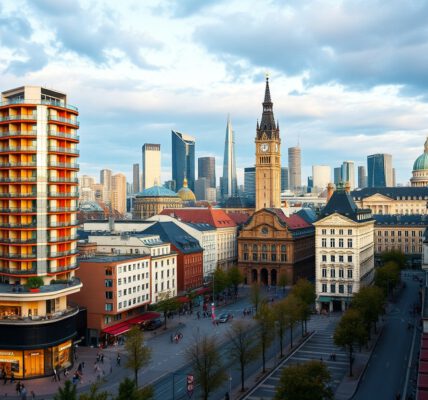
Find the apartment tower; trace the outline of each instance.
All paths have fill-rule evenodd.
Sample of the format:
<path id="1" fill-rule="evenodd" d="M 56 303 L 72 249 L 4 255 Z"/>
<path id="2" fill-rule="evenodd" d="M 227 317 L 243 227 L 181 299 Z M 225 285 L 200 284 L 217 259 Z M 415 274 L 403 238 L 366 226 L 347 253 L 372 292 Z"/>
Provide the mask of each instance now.
<path id="1" fill-rule="evenodd" d="M 60 369 L 71 366 L 73 362 L 73 339 L 76 335 L 76 317 L 78 309 L 67 304 L 67 296 L 79 291 L 82 285 L 73 275 L 77 268 L 76 229 L 78 170 L 78 112 L 76 108 L 68 104 L 66 95 L 51 89 L 33 86 L 26 86 L 2 92 L 0 107 L 0 323 L 0 342 L 1 366 L 8 376 L 13 372 L 16 379 L 53 375 L 53 368 Z"/>
<path id="2" fill-rule="evenodd" d="M 302 187 L 301 178 L 301 150 L 298 146 L 296 147 L 290 147 L 288 150 L 288 154 L 289 176 L 289 186 L 292 191 L 300 189 Z"/>
<path id="3" fill-rule="evenodd" d="M 149 144 L 147 143 L 142 146 L 142 186 L 141 191 L 148 188 L 152 187 L 156 185 L 161 186 L 161 159 L 160 144 Z"/>

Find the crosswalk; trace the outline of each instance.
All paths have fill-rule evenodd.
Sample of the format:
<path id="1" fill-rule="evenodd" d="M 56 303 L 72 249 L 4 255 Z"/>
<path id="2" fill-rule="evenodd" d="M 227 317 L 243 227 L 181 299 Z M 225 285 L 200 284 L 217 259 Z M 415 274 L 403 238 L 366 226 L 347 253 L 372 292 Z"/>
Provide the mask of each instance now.
<path id="1" fill-rule="evenodd" d="M 308 331 L 316 331 L 303 346 L 284 362 L 282 366 L 266 378 L 247 396 L 243 399 L 250 400 L 273 399 L 275 395 L 275 389 L 279 382 L 282 370 L 286 366 L 302 363 L 312 360 L 322 360 L 327 366 L 331 375 L 330 386 L 334 393 L 347 372 L 348 364 L 347 354 L 344 350 L 334 345 L 333 338 L 335 328 L 340 318 L 340 315 L 332 315 L 328 317 L 324 316 L 314 316 L 308 323 Z M 330 358 L 331 353 L 336 355 L 336 360 L 332 361 Z"/>

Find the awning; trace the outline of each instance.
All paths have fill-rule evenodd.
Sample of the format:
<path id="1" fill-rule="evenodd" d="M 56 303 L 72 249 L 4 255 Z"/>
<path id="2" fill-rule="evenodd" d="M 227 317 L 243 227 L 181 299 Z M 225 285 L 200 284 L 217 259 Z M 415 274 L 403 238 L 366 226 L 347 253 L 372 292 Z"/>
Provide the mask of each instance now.
<path id="1" fill-rule="evenodd" d="M 194 291 L 194 294 L 199 295 L 205 294 L 207 293 L 211 293 L 212 291 L 213 290 L 209 287 L 204 287 L 199 289 L 198 289 Z"/>
<path id="2" fill-rule="evenodd" d="M 180 296 L 182 297 L 177 297 L 176 300 L 180 303 L 186 303 L 190 301 L 190 299 L 189 298 L 185 296 Z"/>
<path id="3" fill-rule="evenodd" d="M 160 317 L 160 314 L 155 312 L 148 312 L 141 315 L 132 318 L 126 321 L 123 321 L 113 325 L 105 328 L 103 331 L 105 333 L 113 336 L 117 336 L 125 333 L 129 331 L 133 326 L 152 319 Z"/>
<path id="4" fill-rule="evenodd" d="M 331 302 L 332 300 L 332 298 L 328 296 L 319 296 L 318 301 L 321 302 Z"/>

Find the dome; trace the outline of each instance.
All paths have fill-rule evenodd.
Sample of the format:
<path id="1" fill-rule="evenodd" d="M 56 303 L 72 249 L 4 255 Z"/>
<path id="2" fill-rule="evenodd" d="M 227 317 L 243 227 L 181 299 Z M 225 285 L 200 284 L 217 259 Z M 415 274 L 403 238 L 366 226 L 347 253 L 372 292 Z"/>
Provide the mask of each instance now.
<path id="1" fill-rule="evenodd" d="M 185 178 L 183 182 L 183 186 L 178 192 L 178 196 L 184 201 L 191 202 L 189 201 L 195 202 L 196 200 L 196 198 L 192 190 L 189 188 L 188 187 L 187 179 Z"/>
<path id="2" fill-rule="evenodd" d="M 84 201 L 80 203 L 79 207 L 80 211 L 87 212 L 101 212 L 105 211 L 103 209 L 97 202 L 93 201 Z"/>
<path id="3" fill-rule="evenodd" d="M 136 193 L 136 197 L 178 197 L 177 193 L 174 192 L 162 186 L 159 186 L 155 185 L 155 186 L 148 188 L 137 194 Z"/>
<path id="4" fill-rule="evenodd" d="M 413 171 L 428 170 L 428 137 L 425 142 L 424 149 L 424 153 L 419 156 L 415 161 L 413 167 Z"/>

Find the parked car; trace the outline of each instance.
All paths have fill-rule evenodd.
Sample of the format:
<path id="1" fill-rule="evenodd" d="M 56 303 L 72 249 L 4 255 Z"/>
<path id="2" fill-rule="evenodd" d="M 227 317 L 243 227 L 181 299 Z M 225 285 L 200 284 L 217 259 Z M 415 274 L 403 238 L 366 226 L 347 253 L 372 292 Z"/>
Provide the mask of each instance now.
<path id="1" fill-rule="evenodd" d="M 156 318 L 156 319 L 151 320 L 145 325 L 144 329 L 149 331 L 154 330 L 162 326 L 163 324 L 162 320 L 160 318 Z"/>
<path id="2" fill-rule="evenodd" d="M 227 313 L 222 313 L 224 314 L 220 314 L 215 320 L 221 323 L 225 323 L 232 319 L 234 317 L 231 314 Z"/>

